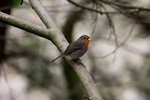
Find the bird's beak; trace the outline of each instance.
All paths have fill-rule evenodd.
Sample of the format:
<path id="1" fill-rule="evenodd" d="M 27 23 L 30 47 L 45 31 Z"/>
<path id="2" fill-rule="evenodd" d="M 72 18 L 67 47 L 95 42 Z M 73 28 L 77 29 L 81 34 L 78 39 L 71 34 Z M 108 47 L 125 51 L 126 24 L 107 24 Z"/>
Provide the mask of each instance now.
<path id="1" fill-rule="evenodd" d="M 91 39 L 90 38 L 92 37 L 88 37 L 89 42 Z"/>
<path id="2" fill-rule="evenodd" d="M 90 39 L 92 37 L 87 37 L 87 39 Z"/>

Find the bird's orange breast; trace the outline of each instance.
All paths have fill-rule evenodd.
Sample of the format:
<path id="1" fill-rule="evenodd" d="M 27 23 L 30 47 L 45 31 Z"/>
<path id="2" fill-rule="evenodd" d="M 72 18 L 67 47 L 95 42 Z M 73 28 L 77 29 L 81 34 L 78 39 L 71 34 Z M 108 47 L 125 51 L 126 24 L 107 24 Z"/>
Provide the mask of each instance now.
<path id="1" fill-rule="evenodd" d="M 84 39 L 83 38 L 82 42 L 84 45 L 86 49 L 88 49 L 89 41 L 90 40 Z"/>

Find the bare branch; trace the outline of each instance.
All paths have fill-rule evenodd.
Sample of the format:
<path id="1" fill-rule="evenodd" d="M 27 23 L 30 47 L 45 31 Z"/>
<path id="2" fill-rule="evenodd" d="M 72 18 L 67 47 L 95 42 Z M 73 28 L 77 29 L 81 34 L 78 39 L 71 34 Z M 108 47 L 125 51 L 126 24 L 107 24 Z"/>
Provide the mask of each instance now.
<path id="1" fill-rule="evenodd" d="M 103 58 L 104 58 L 109 56 L 117 52 L 118 49 L 125 44 L 131 35 L 132 35 L 134 27 L 136 26 L 137 22 L 137 21 L 131 26 L 131 30 L 130 28 L 129 32 L 126 37 L 118 46 L 118 47 L 115 48 L 112 52 L 107 54 L 103 56 L 100 57 Z"/>
<path id="2" fill-rule="evenodd" d="M 93 1 L 99 2 L 104 4 L 108 4 L 107 5 L 112 7 L 113 8 L 117 9 L 117 8 L 120 8 L 120 10 L 122 9 L 125 11 L 121 11 L 121 12 L 128 13 L 135 13 L 141 11 L 148 11 L 149 13 L 150 9 L 150 8 L 146 8 L 137 6 L 128 5 L 116 2 L 107 0 L 95 0 Z M 77 3 L 72 0 L 67 0 L 67 1 L 75 6 L 80 7 L 78 8 L 84 9 L 88 11 L 94 12 L 102 14 L 122 14 L 120 12 L 120 11 L 118 13 L 118 10 L 116 11 L 103 11 L 95 9 L 88 7 L 85 6 Z"/>
<path id="3" fill-rule="evenodd" d="M 99 10 L 87 7 L 79 4 L 71 0 L 67 0 L 67 1 L 76 6 L 82 9 L 84 9 L 88 11 L 95 12 L 101 14 L 108 14 L 106 13 L 113 14 L 120 14 L 120 13 L 113 11 L 104 12 Z"/>
<path id="4" fill-rule="evenodd" d="M 68 44 L 66 40 L 64 38 L 62 34 L 63 34 L 57 27 L 55 23 L 45 10 L 40 3 L 40 1 L 38 0 L 30 0 L 30 2 L 33 8 L 40 17 L 45 25 L 46 25 L 47 28 L 51 28 L 49 29 L 54 31 L 52 32 L 54 32 L 56 37 L 58 40 L 57 39 L 56 43 L 59 43 L 63 49 L 64 51 L 66 48 L 66 46 L 64 46 L 64 41 L 66 45 L 67 44 Z M 74 69 L 80 80 L 88 96 L 91 100 L 102 100 L 102 98 L 100 96 L 95 83 L 92 79 L 85 67 L 84 68 L 80 66 L 75 65 L 77 66 L 74 67 Z M 60 49 L 59 49 L 60 51 L 62 50 Z M 59 48 L 61 47 L 56 47 Z"/>
<path id="5" fill-rule="evenodd" d="M 99 2 L 102 2 L 109 5 L 113 5 L 118 7 L 130 10 L 134 10 L 133 9 L 135 10 L 142 11 L 150 11 L 150 8 L 146 8 L 137 6 L 129 5 L 116 2 L 108 0 L 99 0 Z"/>

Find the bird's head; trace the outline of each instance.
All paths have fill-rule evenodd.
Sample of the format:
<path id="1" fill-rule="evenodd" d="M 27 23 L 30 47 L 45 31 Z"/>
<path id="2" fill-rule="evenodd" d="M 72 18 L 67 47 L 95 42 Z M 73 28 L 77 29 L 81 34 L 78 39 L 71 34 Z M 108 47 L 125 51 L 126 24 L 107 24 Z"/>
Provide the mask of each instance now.
<path id="1" fill-rule="evenodd" d="M 89 40 L 90 37 L 87 35 L 82 35 L 81 38 L 80 36 L 78 40 L 82 40 L 80 41 L 85 40 Z"/>
<path id="2" fill-rule="evenodd" d="M 83 35 L 77 40 L 79 40 L 84 44 L 87 49 L 88 49 L 89 41 L 90 41 L 89 38 L 91 38 L 87 35 Z"/>

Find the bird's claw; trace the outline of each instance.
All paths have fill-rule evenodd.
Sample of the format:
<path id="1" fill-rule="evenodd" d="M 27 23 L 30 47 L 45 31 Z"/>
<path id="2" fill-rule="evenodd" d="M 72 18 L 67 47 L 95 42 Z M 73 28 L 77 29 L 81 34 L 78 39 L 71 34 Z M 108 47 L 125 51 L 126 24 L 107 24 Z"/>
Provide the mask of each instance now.
<path id="1" fill-rule="evenodd" d="M 77 58 L 79 59 L 71 59 L 72 62 L 76 64 L 81 65 L 85 67 L 87 67 L 82 63 L 81 59 Z"/>

